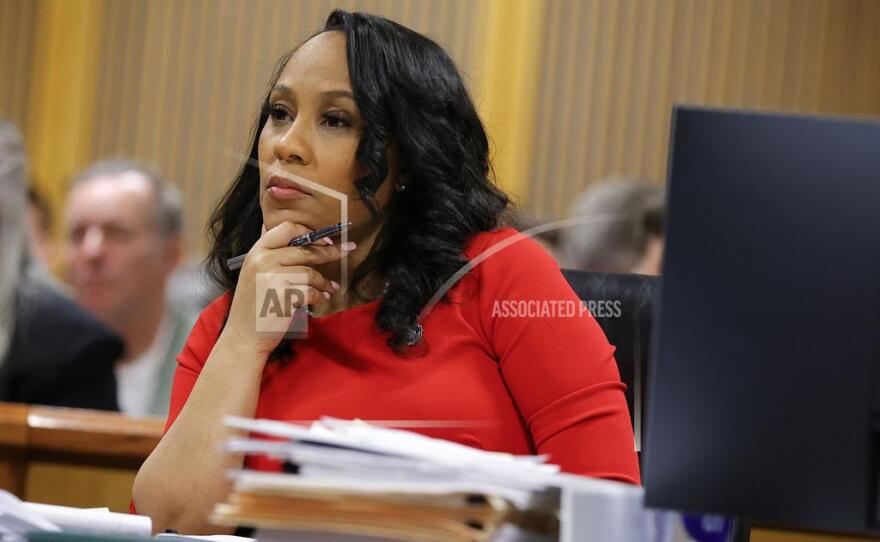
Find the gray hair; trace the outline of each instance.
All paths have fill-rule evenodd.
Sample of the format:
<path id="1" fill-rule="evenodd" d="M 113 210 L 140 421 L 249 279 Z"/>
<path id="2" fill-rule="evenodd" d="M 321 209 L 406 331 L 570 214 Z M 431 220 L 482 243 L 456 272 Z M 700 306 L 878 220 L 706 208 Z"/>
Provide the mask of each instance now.
<path id="1" fill-rule="evenodd" d="M 653 182 L 629 178 L 613 178 L 598 183 L 581 194 L 572 207 L 570 213 L 572 217 L 585 217 L 594 216 L 606 218 L 563 230 L 561 234 L 560 250 L 565 266 L 596 271 L 613 272 L 628 272 L 642 259 L 651 235 L 656 235 L 656 228 L 653 224 L 658 216 L 662 216 L 664 207 L 664 192 L 661 186 Z"/>
<path id="2" fill-rule="evenodd" d="M 16 127 L 10 122 L 0 117 L 0 256 L 0 325 L 0 365 L 5 359 L 15 327 L 17 302 L 22 279 L 27 271 L 29 260 L 26 224 L 26 189 L 27 167 L 25 153 L 21 135 Z"/>
<path id="3" fill-rule="evenodd" d="M 128 172 L 134 172 L 144 177 L 152 187 L 155 196 L 154 215 L 155 224 L 164 237 L 175 237 L 181 235 L 183 217 L 182 204 L 182 198 L 179 190 L 172 184 L 161 178 L 152 168 L 136 160 L 124 159 L 110 159 L 97 162 L 76 174 L 72 179 L 70 185 L 70 189 L 99 177 L 115 177 Z"/>

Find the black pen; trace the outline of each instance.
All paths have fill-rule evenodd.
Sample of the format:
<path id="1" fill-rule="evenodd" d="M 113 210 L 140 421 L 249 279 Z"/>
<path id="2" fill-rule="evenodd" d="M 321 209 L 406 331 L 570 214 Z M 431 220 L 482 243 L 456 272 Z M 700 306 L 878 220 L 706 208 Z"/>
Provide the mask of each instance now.
<path id="1" fill-rule="evenodd" d="M 338 223 L 334 225 L 304 234 L 293 239 L 287 245 L 293 247 L 309 245 L 321 239 L 332 236 L 340 232 L 344 229 L 351 226 L 351 222 L 346 223 Z M 238 270 L 242 265 L 247 253 L 239 256 L 234 257 L 227 260 L 227 267 L 232 271 Z"/>

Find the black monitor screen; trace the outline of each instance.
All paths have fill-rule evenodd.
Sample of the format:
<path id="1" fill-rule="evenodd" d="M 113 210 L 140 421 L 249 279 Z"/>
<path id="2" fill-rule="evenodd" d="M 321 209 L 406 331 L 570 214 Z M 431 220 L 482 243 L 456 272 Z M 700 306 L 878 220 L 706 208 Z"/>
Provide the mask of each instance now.
<path id="1" fill-rule="evenodd" d="M 674 115 L 669 184 L 667 244 L 649 387 L 644 479 L 649 506 L 730 514 L 766 524 L 852 532 L 869 532 L 876 516 L 876 479 L 873 442 L 878 400 L 877 372 L 880 349 L 880 122 L 678 108 Z"/>

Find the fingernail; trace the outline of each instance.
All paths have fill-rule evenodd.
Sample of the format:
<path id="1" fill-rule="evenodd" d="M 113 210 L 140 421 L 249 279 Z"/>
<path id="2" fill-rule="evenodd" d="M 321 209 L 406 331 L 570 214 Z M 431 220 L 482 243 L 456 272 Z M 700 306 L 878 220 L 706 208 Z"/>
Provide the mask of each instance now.
<path id="1" fill-rule="evenodd" d="M 325 244 L 328 245 L 333 245 L 334 243 L 332 239 L 333 238 L 327 237 L 323 239 L 325 239 Z"/>
<path id="2" fill-rule="evenodd" d="M 355 249 L 357 245 L 353 242 L 345 242 L 340 246 L 341 250 L 346 251 L 351 251 Z"/>
<path id="3" fill-rule="evenodd" d="M 323 292 L 323 295 L 326 300 L 329 300 L 331 296 L 330 293 L 326 292 Z"/>
<path id="4" fill-rule="evenodd" d="M 335 281 L 331 281 L 331 284 L 334 289 L 334 290 L 338 291 L 340 289 L 340 285 L 336 282 Z"/>

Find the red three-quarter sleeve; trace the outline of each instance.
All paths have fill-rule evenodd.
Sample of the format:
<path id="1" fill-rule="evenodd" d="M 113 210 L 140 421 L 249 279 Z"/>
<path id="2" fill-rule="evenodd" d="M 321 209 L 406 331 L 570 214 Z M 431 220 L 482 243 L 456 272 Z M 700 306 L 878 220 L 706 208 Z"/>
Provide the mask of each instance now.
<path id="1" fill-rule="evenodd" d="M 568 472 L 638 484 L 640 477 L 632 427 L 624 395 L 625 387 L 621 381 L 613 355 L 614 349 L 591 314 L 586 310 L 563 276 L 557 264 L 542 247 L 530 239 L 522 239 L 499 251 L 480 264 L 480 306 L 482 326 L 498 360 L 502 376 L 529 430 L 537 452 L 549 455 L 549 460 Z"/>

